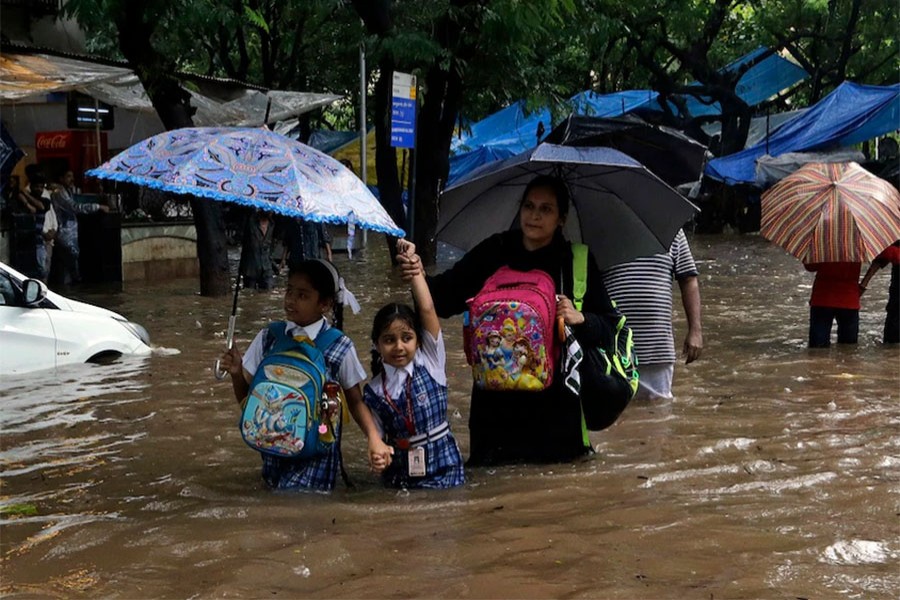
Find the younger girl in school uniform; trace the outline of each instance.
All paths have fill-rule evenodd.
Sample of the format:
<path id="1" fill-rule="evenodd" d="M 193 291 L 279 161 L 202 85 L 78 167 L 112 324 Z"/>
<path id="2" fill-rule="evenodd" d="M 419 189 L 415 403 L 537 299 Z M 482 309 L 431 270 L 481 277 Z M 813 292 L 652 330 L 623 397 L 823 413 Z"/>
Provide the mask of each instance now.
<path id="1" fill-rule="evenodd" d="M 295 337 L 306 336 L 313 340 L 331 326 L 325 316 L 333 311 L 339 289 L 339 277 L 333 266 L 323 259 L 303 261 L 293 266 L 288 276 L 284 299 L 285 318 L 285 334 Z M 369 462 L 377 472 L 390 464 L 390 448 L 383 443 L 371 413 L 363 402 L 360 384 L 365 378 L 365 372 L 359 361 L 353 344 L 349 337 L 343 334 L 326 348 L 321 348 L 328 370 L 328 378 L 338 382 L 344 391 L 350 413 L 368 439 Z M 334 431 L 337 441 L 325 454 L 311 458 L 291 458 L 262 454 L 262 476 L 266 483 L 273 489 L 329 492 L 334 488 L 341 461 L 340 448 L 341 425 Z M 231 374 L 233 389 L 238 403 L 242 403 L 247 396 L 254 375 L 267 350 L 268 328 L 264 328 L 257 335 L 243 356 L 234 346 L 222 356 L 222 368 Z"/>
<path id="2" fill-rule="evenodd" d="M 402 488 L 448 488 L 463 484 L 465 480 L 461 455 L 446 418 L 448 394 L 447 379 L 445 369 L 446 357 L 440 325 L 422 270 L 412 279 L 411 286 L 418 312 L 403 304 L 391 303 L 382 308 L 375 317 L 372 330 L 373 352 L 373 379 L 364 388 L 364 401 L 381 424 L 385 439 L 394 449 L 390 465 L 375 464 L 376 468 L 384 467 L 381 477 L 387 486 Z M 419 261 L 413 243 L 399 239 L 397 248 L 404 261 Z"/>

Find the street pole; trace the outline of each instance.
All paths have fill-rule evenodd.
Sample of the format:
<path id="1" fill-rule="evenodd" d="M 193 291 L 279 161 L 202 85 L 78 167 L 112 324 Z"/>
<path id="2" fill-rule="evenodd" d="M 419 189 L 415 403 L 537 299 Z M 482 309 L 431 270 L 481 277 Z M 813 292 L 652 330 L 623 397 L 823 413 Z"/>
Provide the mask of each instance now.
<path id="1" fill-rule="evenodd" d="M 359 46 L 360 82 L 360 109 L 359 113 L 360 159 L 360 176 L 365 186 L 368 185 L 367 180 L 367 142 L 366 119 L 366 109 L 367 87 L 366 66 L 365 45 L 362 41 Z M 363 228 L 363 248 L 367 247 L 367 230 Z"/>

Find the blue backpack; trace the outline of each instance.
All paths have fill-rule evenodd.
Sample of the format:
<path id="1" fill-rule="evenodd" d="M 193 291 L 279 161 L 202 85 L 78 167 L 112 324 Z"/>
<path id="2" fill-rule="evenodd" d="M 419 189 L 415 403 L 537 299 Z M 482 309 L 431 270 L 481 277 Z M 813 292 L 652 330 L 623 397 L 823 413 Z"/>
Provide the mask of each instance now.
<path id="1" fill-rule="evenodd" d="M 325 453 L 334 445 L 341 416 L 343 393 L 339 385 L 328 380 L 328 370 L 323 351 L 344 334 L 335 327 L 322 330 L 314 342 L 305 336 L 296 338 L 285 334 L 286 322 L 272 322 L 268 327 L 264 344 L 265 354 L 254 375 L 239 424 L 243 438 L 250 447 L 260 452 L 280 457 L 311 458 Z"/>

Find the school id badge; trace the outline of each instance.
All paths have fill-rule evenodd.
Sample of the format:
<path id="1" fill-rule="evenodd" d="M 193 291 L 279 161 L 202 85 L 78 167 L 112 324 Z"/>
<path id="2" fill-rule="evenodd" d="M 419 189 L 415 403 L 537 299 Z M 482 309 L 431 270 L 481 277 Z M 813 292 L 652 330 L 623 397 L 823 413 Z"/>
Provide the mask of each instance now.
<path id="1" fill-rule="evenodd" d="M 408 452 L 408 471 L 410 477 L 424 477 L 426 474 L 425 447 L 420 445 L 419 447 L 411 448 Z"/>

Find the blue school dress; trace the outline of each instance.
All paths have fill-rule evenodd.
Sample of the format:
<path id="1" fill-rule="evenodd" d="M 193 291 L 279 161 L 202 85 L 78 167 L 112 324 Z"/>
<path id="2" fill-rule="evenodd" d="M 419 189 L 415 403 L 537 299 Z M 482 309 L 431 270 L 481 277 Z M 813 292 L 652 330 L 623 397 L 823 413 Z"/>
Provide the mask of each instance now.
<path id="1" fill-rule="evenodd" d="M 414 361 L 411 374 L 405 370 L 400 375 L 406 379 L 397 397 L 385 396 L 384 373 L 380 374 L 365 386 L 363 397 L 365 403 L 381 423 L 386 442 L 394 447 L 394 453 L 390 467 L 383 472 L 382 478 L 387 486 L 402 488 L 446 488 L 462 485 L 465 481 L 463 462 L 458 446 L 446 419 L 448 404 L 448 388 L 437 381 L 420 355 L 423 350 L 431 350 L 443 341 L 432 339 L 423 341 Z M 409 475 L 409 451 L 419 447 L 425 447 L 426 474 L 423 478 Z M 431 337 L 426 331 L 422 337 Z"/>

